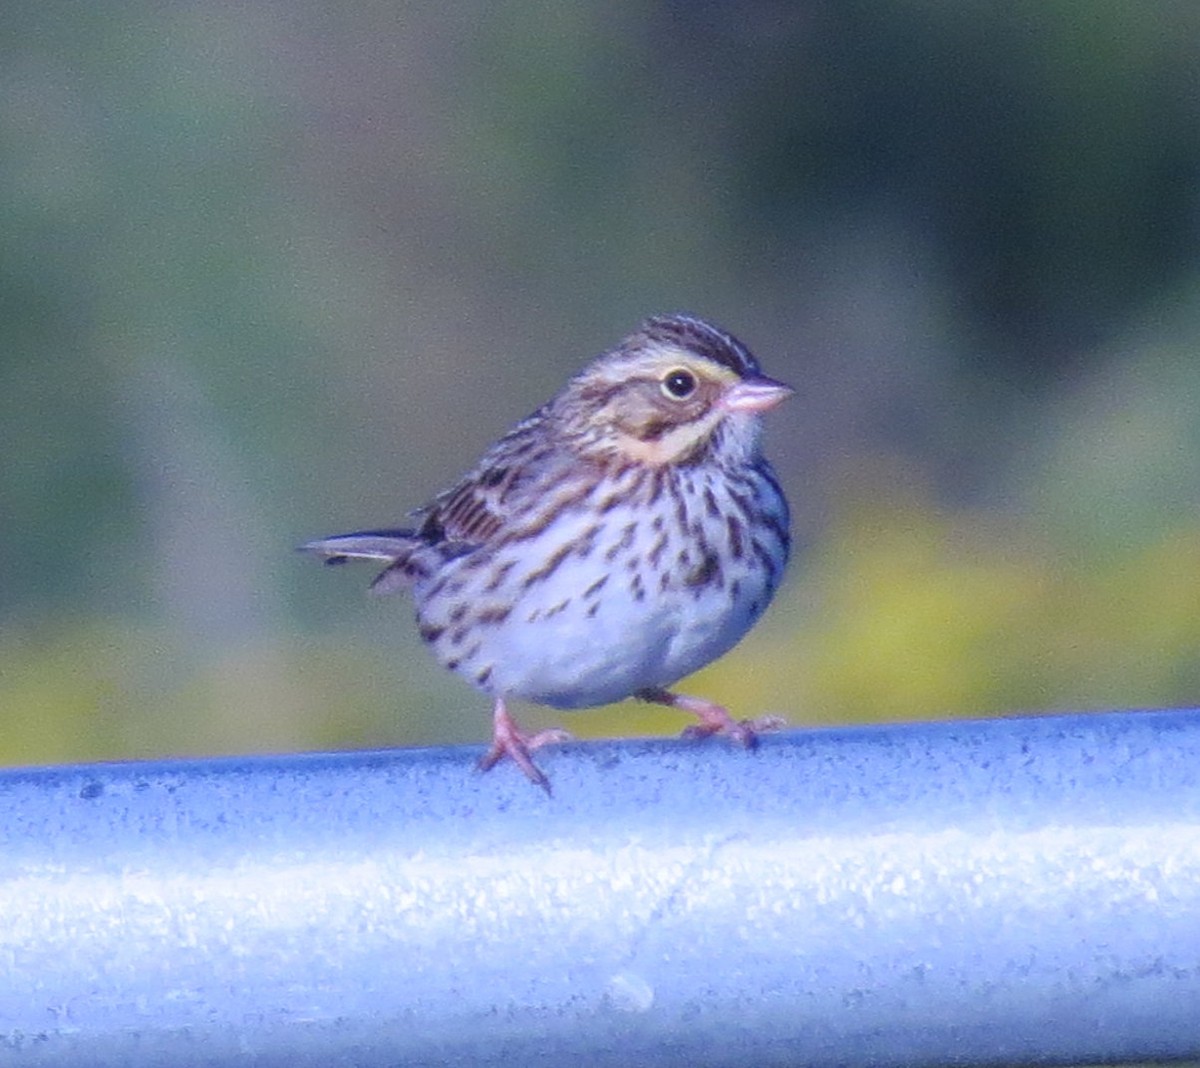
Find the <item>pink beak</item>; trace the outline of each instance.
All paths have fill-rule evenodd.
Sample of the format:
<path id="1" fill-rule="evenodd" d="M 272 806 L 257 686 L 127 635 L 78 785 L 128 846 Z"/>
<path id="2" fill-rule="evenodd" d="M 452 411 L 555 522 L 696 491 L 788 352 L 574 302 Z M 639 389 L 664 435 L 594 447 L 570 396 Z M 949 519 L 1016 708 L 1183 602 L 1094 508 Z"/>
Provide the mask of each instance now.
<path id="1" fill-rule="evenodd" d="M 730 387 L 721 398 L 721 405 L 726 411 L 737 412 L 763 412 L 769 410 L 794 393 L 794 389 L 783 383 L 764 376 L 755 376 L 743 380 Z"/>

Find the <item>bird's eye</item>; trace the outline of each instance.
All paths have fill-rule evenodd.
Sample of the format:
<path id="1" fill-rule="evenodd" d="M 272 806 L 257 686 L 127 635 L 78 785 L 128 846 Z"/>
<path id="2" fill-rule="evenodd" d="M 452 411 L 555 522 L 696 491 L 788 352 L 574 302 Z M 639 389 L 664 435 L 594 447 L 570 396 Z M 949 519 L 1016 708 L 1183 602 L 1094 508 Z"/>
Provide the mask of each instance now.
<path id="1" fill-rule="evenodd" d="M 681 368 L 676 368 L 667 373 L 662 380 L 661 387 L 665 395 L 676 400 L 682 400 L 687 398 L 695 391 L 697 384 L 696 377 L 688 370 Z"/>

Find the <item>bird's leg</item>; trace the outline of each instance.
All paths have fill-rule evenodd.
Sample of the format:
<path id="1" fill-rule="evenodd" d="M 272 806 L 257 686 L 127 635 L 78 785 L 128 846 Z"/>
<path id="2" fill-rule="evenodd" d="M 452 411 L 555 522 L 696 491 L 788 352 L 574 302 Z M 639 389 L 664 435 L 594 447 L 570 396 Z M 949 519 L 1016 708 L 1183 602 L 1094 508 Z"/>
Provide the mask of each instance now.
<path id="1" fill-rule="evenodd" d="M 699 723 L 687 727 L 682 734 L 683 738 L 702 738 L 721 733 L 738 744 L 750 749 L 756 745 L 758 733 L 780 730 L 786 723 L 780 716 L 767 715 L 751 720 L 734 720 L 726 708 L 716 703 L 699 698 L 673 693 L 661 688 L 649 688 L 634 694 L 641 700 L 664 705 L 694 714 L 698 717 Z"/>
<path id="2" fill-rule="evenodd" d="M 502 697 L 496 696 L 493 715 L 493 737 L 491 746 L 478 764 L 480 771 L 487 771 L 506 756 L 513 760 L 533 783 L 543 788 L 547 793 L 551 792 L 549 781 L 542 771 L 533 763 L 530 753 L 535 749 L 547 744 L 560 743 L 571 739 L 571 735 L 564 730 L 558 729 L 543 730 L 533 735 L 526 735 L 519 727 L 508 711 Z"/>

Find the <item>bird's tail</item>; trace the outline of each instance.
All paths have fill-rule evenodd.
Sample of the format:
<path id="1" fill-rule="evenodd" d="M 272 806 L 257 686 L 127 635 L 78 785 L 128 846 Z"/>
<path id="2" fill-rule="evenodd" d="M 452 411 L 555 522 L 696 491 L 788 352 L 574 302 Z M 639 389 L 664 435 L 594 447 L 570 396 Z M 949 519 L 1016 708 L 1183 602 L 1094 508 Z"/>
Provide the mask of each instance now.
<path id="1" fill-rule="evenodd" d="M 388 593 L 408 586 L 414 576 L 410 564 L 411 555 L 422 543 L 414 530 L 392 529 L 354 532 L 318 539 L 299 546 L 298 550 L 321 558 L 329 565 L 342 564 L 349 560 L 368 560 L 382 562 L 387 565 L 372 583 L 371 590 L 377 593 Z"/>

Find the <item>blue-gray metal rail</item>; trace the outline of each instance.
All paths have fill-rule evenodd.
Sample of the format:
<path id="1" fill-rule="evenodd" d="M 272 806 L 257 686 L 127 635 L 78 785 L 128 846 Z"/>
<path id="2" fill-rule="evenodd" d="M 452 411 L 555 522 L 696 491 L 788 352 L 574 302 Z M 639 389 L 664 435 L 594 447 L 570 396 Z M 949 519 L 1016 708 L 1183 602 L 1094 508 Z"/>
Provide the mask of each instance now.
<path id="1" fill-rule="evenodd" d="M 1189 710 L 795 732 L 767 739 L 755 753 L 712 742 L 584 743 L 538 754 L 556 791 L 550 798 L 507 765 L 480 776 L 464 749 L 22 769 L 0 773 L 0 1065 L 172 1066 L 625 1065 L 833 1066 L 1030 1064 L 1200 1057 L 1200 714 Z"/>

